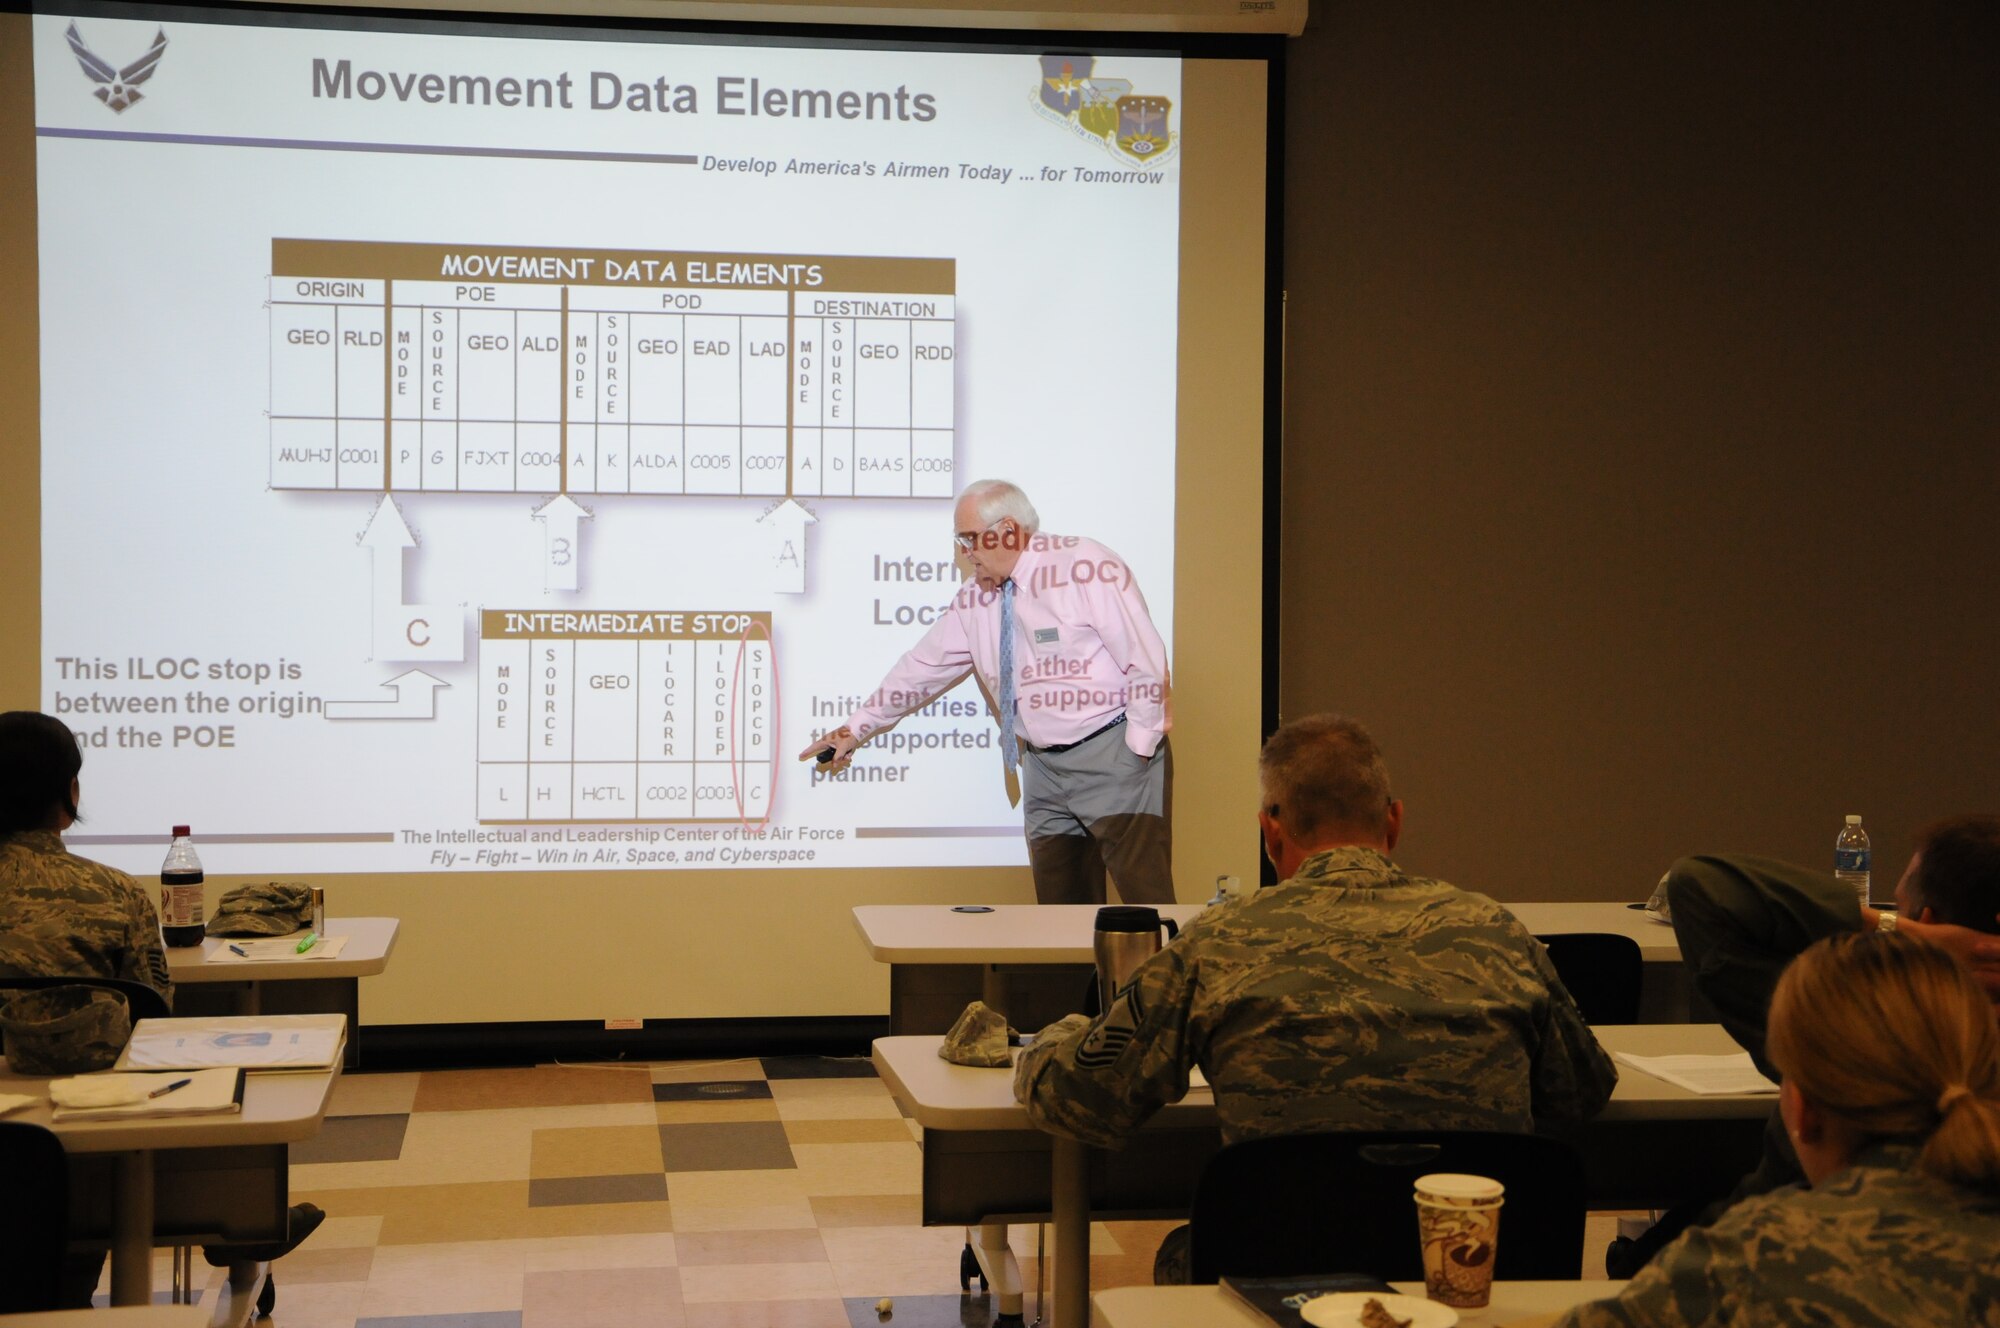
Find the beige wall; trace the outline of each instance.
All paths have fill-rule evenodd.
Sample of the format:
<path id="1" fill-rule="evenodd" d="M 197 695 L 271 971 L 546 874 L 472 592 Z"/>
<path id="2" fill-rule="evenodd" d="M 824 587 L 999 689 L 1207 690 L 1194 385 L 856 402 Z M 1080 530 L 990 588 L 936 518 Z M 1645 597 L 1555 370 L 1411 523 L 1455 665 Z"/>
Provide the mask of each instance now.
<path id="1" fill-rule="evenodd" d="M 1409 808 L 1406 863 L 1512 899 L 1642 895 L 1673 855 L 1706 849 L 1759 850 L 1827 864 L 1841 813 L 1862 812 L 1875 835 L 1878 892 L 1900 871 L 1914 825 L 1952 810 L 2000 810 L 2000 436 L 1994 11 L 1985 4 L 1451 4 L 1422 0 L 1332 0 L 1291 49 L 1286 121 L 1286 260 L 1291 342 L 1284 499 L 1283 711 L 1344 708 L 1374 725 Z"/>
<path id="2" fill-rule="evenodd" d="M 36 209 L 34 103 L 29 16 L 0 13 L 0 325 L 0 610 L 6 627 L 0 631 L 0 709 L 36 705 L 40 634 L 39 457 L 35 422 L 39 419 L 38 273 L 33 230 Z"/>

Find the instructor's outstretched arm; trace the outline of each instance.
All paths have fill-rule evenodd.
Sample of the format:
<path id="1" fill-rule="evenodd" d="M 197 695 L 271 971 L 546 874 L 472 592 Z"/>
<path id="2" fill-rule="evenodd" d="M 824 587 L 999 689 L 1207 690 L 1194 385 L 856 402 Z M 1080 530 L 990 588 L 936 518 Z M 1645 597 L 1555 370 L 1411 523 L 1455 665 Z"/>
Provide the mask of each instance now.
<path id="1" fill-rule="evenodd" d="M 962 615 L 971 602 L 973 592 L 968 583 L 924 636 L 900 658 L 865 704 L 846 723 L 814 740 L 798 756 L 799 761 L 818 760 L 822 753 L 832 753 L 822 764 L 827 775 L 837 775 L 848 767 L 859 745 L 906 713 L 919 708 L 963 678 L 972 665 L 971 649 Z"/>

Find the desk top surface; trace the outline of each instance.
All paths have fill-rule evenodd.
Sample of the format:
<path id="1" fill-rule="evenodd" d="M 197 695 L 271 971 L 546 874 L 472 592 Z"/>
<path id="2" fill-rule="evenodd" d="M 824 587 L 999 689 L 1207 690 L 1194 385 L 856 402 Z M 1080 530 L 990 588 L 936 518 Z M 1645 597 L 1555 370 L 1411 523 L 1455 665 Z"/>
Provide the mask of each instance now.
<path id="1" fill-rule="evenodd" d="M 940 1035 L 885 1037 L 874 1042 L 873 1063 L 893 1093 L 910 1108 L 912 1118 L 929 1130 L 1017 1130 L 1029 1128 L 1025 1109 L 1014 1100 L 1011 1069 L 958 1066 L 939 1058 Z M 1620 1066 L 1620 1078 L 1610 1103 L 1598 1119 L 1606 1122 L 1715 1119 L 1764 1119 L 1777 1099 L 1775 1094 L 1700 1096 L 1627 1066 Z M 1740 1050 L 1719 1025 L 1711 1024 L 1604 1025 L 1594 1030 L 1607 1052 L 1645 1055 L 1733 1053 Z M 1198 1086 L 1179 1102 L 1163 1108 L 1152 1120 L 1165 1128 L 1212 1125 L 1216 1119 L 1212 1090 Z"/>
<path id="2" fill-rule="evenodd" d="M 856 905 L 852 916 L 873 960 L 895 964 L 1068 964 L 1093 962 L 1092 939 L 1096 905 L 996 905 L 989 913 L 958 913 L 946 904 Z M 1639 944 L 1645 963 L 1679 963 L 1681 954 L 1672 928 L 1621 902 L 1505 904 L 1533 933 L 1608 932 L 1629 936 Z M 1183 925 L 1204 911 L 1204 904 L 1164 905 L 1161 912 Z"/>
<path id="3" fill-rule="evenodd" d="M 1132 1286 L 1099 1291 L 1092 1298 L 1095 1328 L 1270 1328 L 1269 1321 L 1218 1286 Z M 1522 1316 L 1556 1315 L 1578 1304 L 1614 1295 L 1625 1285 L 1622 1281 L 1586 1280 L 1567 1281 L 1495 1281 L 1491 1301 L 1486 1309 L 1460 1311 L 1459 1323 L 1466 1325 L 1503 1325 Z M 1422 1283 L 1398 1282 L 1391 1284 L 1404 1294 L 1424 1295 Z"/>
<path id="4" fill-rule="evenodd" d="M 167 948 L 166 953 L 171 980 L 177 984 L 315 979 L 357 977 L 379 974 L 386 969 L 400 927 L 398 918 L 327 918 L 326 935 L 349 938 L 338 957 L 327 959 L 302 958 L 270 961 L 213 961 L 208 957 L 227 944 L 230 938 L 208 937 L 198 947 Z"/>
<path id="5" fill-rule="evenodd" d="M 241 1112 L 236 1113 L 138 1118 L 109 1121 L 54 1121 L 48 1094 L 49 1077 L 15 1075 L 0 1060 L 0 1094 L 28 1094 L 40 1099 L 35 1103 L 5 1116 L 4 1120 L 41 1125 L 57 1134 L 67 1152 L 120 1152 L 133 1150 L 240 1146 L 297 1142 L 314 1136 L 322 1124 L 340 1068 L 306 1072 L 247 1072 Z"/>
<path id="6" fill-rule="evenodd" d="M 141 1306 L 109 1307 L 24 1313 L 5 1316 L 5 1328 L 205 1328 L 209 1321 L 209 1306 L 157 1304 Z"/>

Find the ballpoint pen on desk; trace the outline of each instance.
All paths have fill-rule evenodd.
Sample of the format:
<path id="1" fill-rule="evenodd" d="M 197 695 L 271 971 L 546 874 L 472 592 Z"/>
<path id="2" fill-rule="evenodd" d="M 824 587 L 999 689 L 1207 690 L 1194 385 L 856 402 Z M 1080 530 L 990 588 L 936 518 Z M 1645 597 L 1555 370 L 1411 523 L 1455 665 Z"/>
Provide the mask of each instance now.
<path id="1" fill-rule="evenodd" d="M 319 938 L 317 932 L 310 932 L 297 944 L 296 953 L 303 954 L 313 948 Z"/>
<path id="2" fill-rule="evenodd" d="M 163 1086 L 148 1093 L 149 1100 L 160 1097 L 187 1086 L 192 1082 L 191 1078 L 184 1078 Z"/>
<path id="3" fill-rule="evenodd" d="M 227 948 L 236 954 L 247 959 L 251 956 L 248 951 L 242 947 L 234 943 L 228 943 Z"/>

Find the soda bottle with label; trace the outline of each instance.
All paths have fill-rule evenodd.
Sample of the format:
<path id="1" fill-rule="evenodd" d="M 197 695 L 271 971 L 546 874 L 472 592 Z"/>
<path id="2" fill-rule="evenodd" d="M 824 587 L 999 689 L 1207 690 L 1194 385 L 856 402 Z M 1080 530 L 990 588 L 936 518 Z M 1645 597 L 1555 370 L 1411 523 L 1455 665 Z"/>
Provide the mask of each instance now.
<path id="1" fill-rule="evenodd" d="M 180 825 L 172 828 L 172 840 L 161 871 L 161 916 L 163 940 L 168 947 L 198 946 L 205 936 L 203 868 L 192 845 L 190 826 Z"/>

